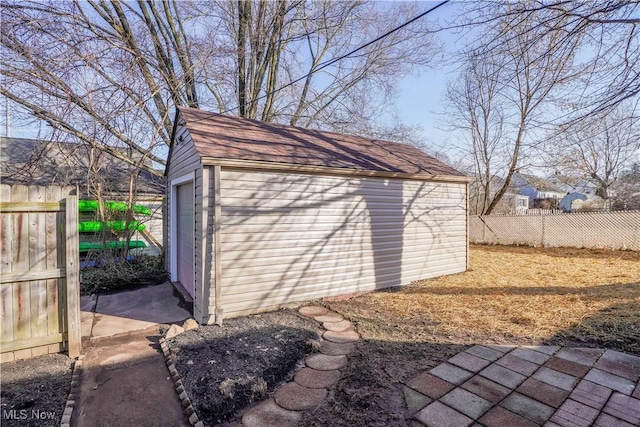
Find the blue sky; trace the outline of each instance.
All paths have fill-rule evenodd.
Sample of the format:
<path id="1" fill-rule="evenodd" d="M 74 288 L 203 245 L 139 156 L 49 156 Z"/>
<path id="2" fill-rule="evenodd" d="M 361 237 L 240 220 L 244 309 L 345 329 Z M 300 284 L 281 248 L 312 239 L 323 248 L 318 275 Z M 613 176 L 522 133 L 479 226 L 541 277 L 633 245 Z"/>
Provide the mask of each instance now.
<path id="1" fill-rule="evenodd" d="M 450 57 L 455 48 L 459 46 L 458 36 L 451 31 L 442 31 L 437 34 L 438 41 L 443 43 L 443 50 L 434 52 L 434 68 L 416 70 L 415 74 L 400 81 L 398 87 L 398 95 L 395 104 L 399 118 L 408 125 L 419 126 L 423 129 L 421 134 L 427 146 L 437 149 L 445 148 L 450 145 L 452 138 L 451 134 L 440 129 L 446 102 L 445 98 L 447 82 L 455 76 L 454 66 L 444 64 L 443 59 Z M 37 138 L 39 127 L 44 133 L 48 130 L 46 126 L 35 121 L 29 125 L 18 127 L 15 119 L 11 123 L 11 137 Z M 450 20 L 459 12 L 460 4 L 452 2 L 442 6 L 424 18 L 430 21 L 443 20 Z M 4 104 L 0 108 L 2 113 L 0 134 L 4 135 L 6 119 Z M 424 11 L 436 5 L 440 1 L 424 1 L 419 3 Z"/>

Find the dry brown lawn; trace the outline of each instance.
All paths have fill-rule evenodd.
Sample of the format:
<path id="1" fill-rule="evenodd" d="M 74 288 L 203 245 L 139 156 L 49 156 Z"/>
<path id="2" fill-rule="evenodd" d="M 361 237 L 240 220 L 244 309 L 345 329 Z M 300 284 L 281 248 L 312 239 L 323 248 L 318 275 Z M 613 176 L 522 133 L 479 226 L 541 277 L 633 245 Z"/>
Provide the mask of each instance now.
<path id="1" fill-rule="evenodd" d="M 471 246 L 469 272 L 421 281 L 406 287 L 368 294 L 348 301 L 330 303 L 331 307 L 357 322 L 359 332 L 368 340 L 439 344 L 510 343 L 516 344 L 559 343 L 581 345 L 602 345 L 640 354 L 640 253 L 636 252 L 579 249 L 484 246 Z"/>

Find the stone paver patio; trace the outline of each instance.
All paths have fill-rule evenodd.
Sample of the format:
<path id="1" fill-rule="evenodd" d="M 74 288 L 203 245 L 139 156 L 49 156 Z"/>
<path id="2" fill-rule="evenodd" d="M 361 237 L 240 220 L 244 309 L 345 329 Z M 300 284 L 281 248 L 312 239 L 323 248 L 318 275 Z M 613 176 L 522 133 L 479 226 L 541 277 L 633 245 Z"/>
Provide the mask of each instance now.
<path id="1" fill-rule="evenodd" d="M 410 415 L 421 425 L 432 427 L 466 427 L 470 426 L 503 427 L 513 426 L 578 427 L 598 426 L 605 427 L 625 427 L 640 426 L 640 357 L 611 350 L 552 346 L 535 346 L 523 347 L 488 345 L 476 345 L 454 356 L 444 363 L 410 380 L 405 387 L 405 398 Z"/>
<path id="2" fill-rule="evenodd" d="M 640 357 L 606 349 L 548 346 L 531 346 L 475 345 L 408 381 L 404 387 L 407 416 L 412 426 L 443 427 L 540 427 L 640 427 Z M 354 325 L 339 314 L 320 306 L 308 306 L 300 309 L 300 313 L 321 323 L 324 329 L 319 352 L 305 358 L 305 367 L 298 371 L 293 380 L 279 388 L 273 397 L 249 409 L 241 419 L 244 426 L 276 427 L 297 426 L 302 420 L 302 411 L 322 405 L 341 376 L 340 370 L 347 365 L 349 354 L 356 350 L 354 343 L 361 337 L 354 329 Z"/>

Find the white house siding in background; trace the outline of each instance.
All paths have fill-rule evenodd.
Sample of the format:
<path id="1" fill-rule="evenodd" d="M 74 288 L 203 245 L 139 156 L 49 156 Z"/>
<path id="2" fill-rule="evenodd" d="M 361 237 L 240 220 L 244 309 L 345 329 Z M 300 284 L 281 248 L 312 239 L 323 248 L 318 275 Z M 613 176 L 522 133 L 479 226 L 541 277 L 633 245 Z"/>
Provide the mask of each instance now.
<path id="1" fill-rule="evenodd" d="M 221 174 L 221 200 L 222 204 L 221 235 L 222 298 L 225 315 L 327 296 L 345 294 L 407 284 L 415 280 L 466 271 L 466 186 L 458 183 L 431 182 L 367 177 L 347 177 L 223 170 Z"/>

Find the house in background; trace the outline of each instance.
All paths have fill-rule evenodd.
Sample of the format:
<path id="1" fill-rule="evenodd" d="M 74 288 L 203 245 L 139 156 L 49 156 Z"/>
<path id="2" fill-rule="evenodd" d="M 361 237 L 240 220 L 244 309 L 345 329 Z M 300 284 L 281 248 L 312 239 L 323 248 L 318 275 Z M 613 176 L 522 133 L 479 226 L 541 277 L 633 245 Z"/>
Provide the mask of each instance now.
<path id="1" fill-rule="evenodd" d="M 528 209 L 539 208 L 535 200 L 548 199 L 556 200 L 558 205 L 560 201 L 568 192 L 564 190 L 546 179 L 538 177 L 534 175 L 521 173 L 515 173 L 512 177 L 510 186 L 513 192 L 518 195 L 527 196 L 529 200 Z"/>
<path id="2" fill-rule="evenodd" d="M 79 144 L 19 138 L 0 137 L 0 183 L 12 185 L 40 185 L 76 186 L 79 192 L 78 196 L 82 199 L 95 199 L 95 186 L 101 185 L 104 200 L 125 200 L 129 193 L 130 166 L 112 156 L 96 150 L 92 152 L 91 148 L 85 144 Z M 149 217 L 144 219 L 145 231 L 136 233 L 132 238 L 146 242 L 147 248 L 143 252 L 152 255 L 162 254 L 163 228 L 162 210 L 165 190 L 164 179 L 145 171 L 139 171 L 136 182 L 135 203 L 148 207 L 153 214 Z"/>
<path id="3" fill-rule="evenodd" d="M 201 323 L 221 323 L 224 318 L 262 311 L 291 303 L 403 285 L 421 279 L 466 271 L 468 264 L 468 177 L 412 146 L 333 133 L 285 126 L 180 107 L 176 114 L 167 168 L 167 264 L 172 281 L 179 281 L 194 299 L 194 318 Z"/>

